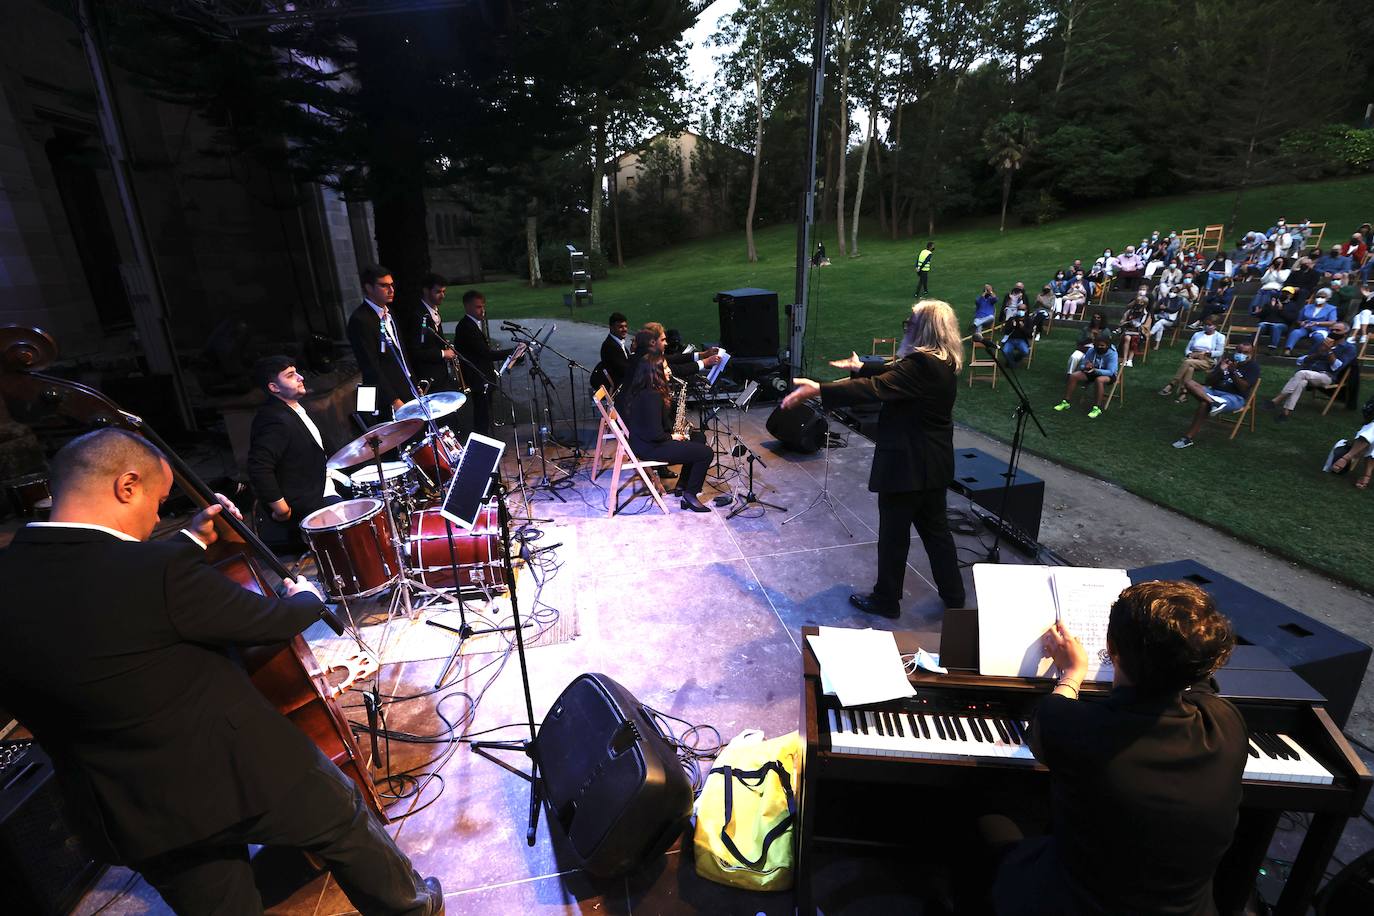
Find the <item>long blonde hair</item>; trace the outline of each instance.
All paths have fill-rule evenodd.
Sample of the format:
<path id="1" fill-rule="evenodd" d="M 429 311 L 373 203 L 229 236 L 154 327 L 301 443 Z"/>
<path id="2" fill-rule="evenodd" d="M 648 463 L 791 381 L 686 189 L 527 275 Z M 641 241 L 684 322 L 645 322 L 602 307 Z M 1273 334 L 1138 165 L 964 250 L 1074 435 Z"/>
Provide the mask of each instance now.
<path id="1" fill-rule="evenodd" d="M 919 300 L 912 306 L 911 315 L 905 325 L 905 333 L 898 352 L 898 356 L 906 356 L 913 352 L 921 352 L 951 364 L 956 374 L 961 370 L 963 363 L 963 349 L 956 316 L 952 306 L 943 300 Z"/>

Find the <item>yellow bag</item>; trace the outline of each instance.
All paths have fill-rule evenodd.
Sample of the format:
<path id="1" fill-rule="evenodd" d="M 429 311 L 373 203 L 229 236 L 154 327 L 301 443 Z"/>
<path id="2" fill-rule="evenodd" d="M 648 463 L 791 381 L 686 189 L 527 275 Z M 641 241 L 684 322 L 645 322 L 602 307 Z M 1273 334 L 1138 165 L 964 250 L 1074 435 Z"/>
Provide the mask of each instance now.
<path id="1" fill-rule="evenodd" d="M 803 754 L 802 740 L 798 732 L 765 741 L 760 731 L 748 730 L 735 737 L 718 756 L 698 800 L 694 841 L 696 870 L 699 876 L 725 885 L 754 890 L 789 890 L 793 883 L 795 818 L 797 813 L 796 790 L 799 784 Z"/>

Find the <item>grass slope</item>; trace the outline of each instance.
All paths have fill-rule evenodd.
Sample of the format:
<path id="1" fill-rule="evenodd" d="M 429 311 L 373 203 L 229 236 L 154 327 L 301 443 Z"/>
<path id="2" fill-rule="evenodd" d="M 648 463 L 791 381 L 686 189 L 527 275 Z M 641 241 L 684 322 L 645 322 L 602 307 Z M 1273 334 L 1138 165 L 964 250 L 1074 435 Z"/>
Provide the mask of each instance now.
<path id="1" fill-rule="evenodd" d="M 1139 495 L 1367 589 L 1374 589 L 1374 571 L 1363 536 L 1374 528 L 1374 493 L 1354 491 L 1351 480 L 1318 473 L 1330 443 L 1358 428 L 1358 415 L 1336 407 L 1323 418 L 1315 401 L 1305 400 L 1288 424 L 1260 415 L 1257 432 L 1226 441 L 1229 428 L 1210 423 L 1193 449 L 1175 450 L 1169 444 L 1186 428 L 1191 410 L 1154 395 L 1176 368 L 1182 346 L 1152 354 L 1147 365 L 1129 371 L 1126 405 L 1090 422 L 1083 403 L 1064 415 L 1049 410 L 1062 394 L 1064 364 L 1076 333 L 1064 329 L 1038 344 L 1033 366 L 1022 375 L 1049 437 L 1030 431 L 1028 450 L 1114 482 Z M 1080 213 L 1044 227 L 1010 229 L 1005 235 L 983 222 L 938 233 L 931 295 L 951 301 L 966 326 L 982 283 L 992 282 L 1000 294 L 1019 279 L 1032 291 L 1076 256 L 1089 261 L 1107 245 L 1117 251 L 1157 228 L 1163 232 L 1225 221 L 1233 195 L 1221 193 L 1167 198 Z M 794 227 L 770 227 L 758 233 L 759 263 L 745 261 L 742 233 L 693 242 L 637 260 L 595 286 L 596 305 L 574 317 L 598 323 L 613 309 L 628 314 L 633 327 L 652 319 L 681 329 L 687 340 L 714 340 L 719 332 L 714 292 L 751 285 L 776 290 L 784 302 L 792 299 Z M 865 223 L 859 258 L 839 258 L 832 226 L 819 229 L 834 263 L 816 274 L 807 344 L 808 364 L 820 378 L 834 377 L 824 359 L 870 350 L 871 337 L 896 335 L 914 290 L 913 255 L 924 239 L 891 241 Z M 1277 186 L 1249 191 L 1240 208 L 1239 230 L 1269 226 L 1277 216 L 1328 222 L 1326 243 L 1341 240 L 1370 216 L 1374 176 L 1330 182 Z M 961 387 L 955 419 L 993 436 L 1010 437 L 1014 396 L 1001 382 L 994 392 L 985 384 Z M 485 285 L 492 314 L 501 318 L 569 316 L 558 289 L 532 290 L 516 282 Z M 1266 365 L 1260 392 L 1275 395 L 1292 369 Z M 1130 524 L 1129 518 L 1084 519 L 1085 532 L 1104 525 Z M 451 318 L 462 309 L 450 299 Z"/>

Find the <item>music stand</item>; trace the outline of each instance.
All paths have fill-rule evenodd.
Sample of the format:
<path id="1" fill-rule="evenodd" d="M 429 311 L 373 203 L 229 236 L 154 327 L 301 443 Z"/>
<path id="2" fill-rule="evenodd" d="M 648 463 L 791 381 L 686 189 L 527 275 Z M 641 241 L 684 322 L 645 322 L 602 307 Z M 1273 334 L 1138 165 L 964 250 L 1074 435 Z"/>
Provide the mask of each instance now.
<path id="1" fill-rule="evenodd" d="M 462 593 L 453 552 L 454 526 L 469 531 L 475 526 L 481 514 L 492 479 L 498 474 L 506 443 L 477 433 L 471 433 L 452 475 L 439 513 L 445 520 L 455 589 Z M 434 685 L 436 689 L 443 685 L 445 677 L 459 655 L 466 640 L 470 637 L 515 630 L 517 625 L 474 628 L 467 622 L 465 603 L 459 600 L 460 625 L 456 628 L 429 618 L 425 623 L 455 634 L 457 639 L 452 652 L 442 668 Z M 507 589 L 514 603 L 515 581 L 508 574 Z"/>

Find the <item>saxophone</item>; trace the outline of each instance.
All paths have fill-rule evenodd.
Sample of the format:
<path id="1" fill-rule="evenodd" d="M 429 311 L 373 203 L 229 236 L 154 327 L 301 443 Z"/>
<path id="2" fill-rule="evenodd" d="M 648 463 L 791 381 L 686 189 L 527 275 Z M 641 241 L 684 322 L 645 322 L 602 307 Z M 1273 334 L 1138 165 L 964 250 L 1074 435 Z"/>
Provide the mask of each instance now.
<path id="1" fill-rule="evenodd" d="M 677 401 L 672 434 L 675 439 L 687 440 L 690 431 L 690 426 L 686 418 L 687 402 L 687 384 L 685 380 L 674 379 L 670 376 L 668 381 L 676 390 L 675 396 Z"/>

